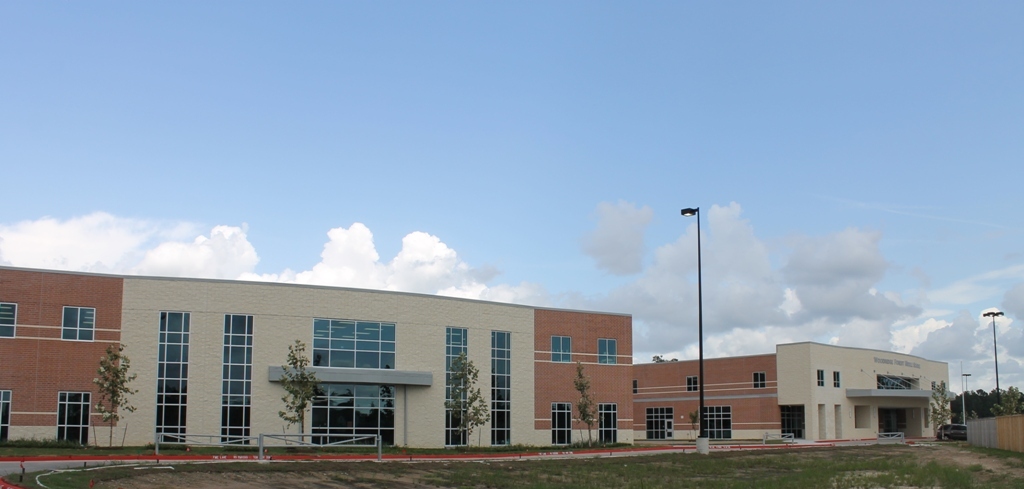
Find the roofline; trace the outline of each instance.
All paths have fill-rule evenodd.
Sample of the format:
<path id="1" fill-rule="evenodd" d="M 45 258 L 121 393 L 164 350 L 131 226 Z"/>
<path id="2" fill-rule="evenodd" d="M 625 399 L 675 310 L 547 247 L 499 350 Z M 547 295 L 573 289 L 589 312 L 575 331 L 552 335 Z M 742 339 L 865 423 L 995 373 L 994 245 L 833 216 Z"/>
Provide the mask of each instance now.
<path id="1" fill-rule="evenodd" d="M 706 362 L 718 360 L 728 360 L 745 358 L 760 357 L 775 356 L 778 354 L 773 352 L 771 353 L 763 353 L 742 355 L 718 357 L 711 358 L 705 357 L 704 360 Z M 633 363 L 634 366 L 658 365 L 669 364 L 679 364 L 689 362 L 699 362 L 699 359 L 688 359 L 686 360 L 682 360 L 658 362 Z"/>
<path id="2" fill-rule="evenodd" d="M 301 288 L 325 290 L 336 290 L 427 298 L 449 300 L 539 310 L 591 314 L 619 316 L 632 318 L 632 314 L 586 310 L 557 308 L 457 297 L 423 293 L 324 285 L 232 279 L 180 277 L 162 276 L 132 275 L 47 269 L 17 267 L 0 265 L 0 270 L 58 274 L 112 278 L 119 278 L 123 280 L 150 280 L 183 281 L 245 285 L 258 285 Z"/>
<path id="3" fill-rule="evenodd" d="M 776 345 L 776 351 L 778 351 L 778 347 L 783 346 L 811 345 L 828 347 L 829 348 L 840 348 L 844 349 L 864 351 L 894 354 L 914 358 L 929 362 L 947 364 L 949 363 L 936 360 L 929 359 L 915 355 L 897 352 L 890 350 L 883 350 L 867 348 L 835 345 L 826 344 L 810 341 L 805 341 L 803 342 L 785 343 Z"/>

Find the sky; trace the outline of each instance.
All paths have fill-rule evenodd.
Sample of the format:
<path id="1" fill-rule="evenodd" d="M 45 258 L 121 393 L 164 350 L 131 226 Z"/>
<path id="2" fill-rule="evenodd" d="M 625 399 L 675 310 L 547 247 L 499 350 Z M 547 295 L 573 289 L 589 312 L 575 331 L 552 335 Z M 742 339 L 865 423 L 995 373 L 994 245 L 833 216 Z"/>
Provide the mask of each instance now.
<path id="1" fill-rule="evenodd" d="M 995 387 L 991 322 L 981 314 L 997 309 L 1000 387 L 1024 386 L 1024 195 L 1024 3 L 1017 1 L 959 2 L 610 2 L 590 0 L 547 2 L 240 2 L 1 2 L 0 15 L 0 265 L 107 273 L 276 281 L 394 290 L 633 315 L 634 362 L 648 362 L 656 354 L 683 359 L 697 358 L 697 219 L 680 215 L 681 208 L 700 207 L 705 356 L 715 357 L 773 352 L 775 344 L 806 341 L 888 350 L 948 362 L 952 390 L 960 392 L 961 361 L 971 389 Z"/>

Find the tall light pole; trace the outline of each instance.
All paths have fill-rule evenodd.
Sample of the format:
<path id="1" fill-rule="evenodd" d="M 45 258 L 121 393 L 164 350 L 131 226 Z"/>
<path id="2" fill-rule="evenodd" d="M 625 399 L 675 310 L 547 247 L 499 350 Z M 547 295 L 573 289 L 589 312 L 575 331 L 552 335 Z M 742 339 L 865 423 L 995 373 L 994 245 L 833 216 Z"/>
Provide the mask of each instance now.
<path id="1" fill-rule="evenodd" d="M 701 241 L 699 207 L 694 208 L 687 208 L 681 209 L 681 215 L 688 217 L 695 216 L 697 219 L 697 246 L 698 268 L 698 335 L 699 357 L 699 376 L 698 380 L 699 392 L 699 416 L 700 432 L 697 441 L 697 447 L 698 453 L 706 454 L 709 453 L 709 446 L 707 437 L 705 413 L 705 401 L 703 347 L 702 318 L 702 286 L 701 253 Z"/>
<path id="2" fill-rule="evenodd" d="M 962 373 L 962 418 L 963 424 L 966 424 L 967 416 L 965 408 L 965 401 L 967 389 L 966 388 L 968 379 L 966 379 L 972 375 L 969 373 Z"/>
<path id="3" fill-rule="evenodd" d="M 994 318 L 1004 316 L 1003 312 L 997 311 L 991 311 L 983 314 L 984 317 L 989 317 L 991 318 L 993 334 L 994 354 L 996 385 L 997 404 L 1001 404 L 1001 397 L 999 385 L 998 360 L 998 355 L 996 335 L 996 322 Z"/>

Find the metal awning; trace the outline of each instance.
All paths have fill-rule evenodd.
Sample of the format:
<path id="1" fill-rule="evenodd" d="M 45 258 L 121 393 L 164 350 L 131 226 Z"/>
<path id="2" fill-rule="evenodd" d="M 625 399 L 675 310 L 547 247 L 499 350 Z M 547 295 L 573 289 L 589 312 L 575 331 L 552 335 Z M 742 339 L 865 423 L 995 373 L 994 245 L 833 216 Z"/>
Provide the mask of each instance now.
<path id="1" fill-rule="evenodd" d="M 931 390 L 892 389 L 853 389 L 851 388 L 846 390 L 846 398 L 892 398 L 915 399 L 926 399 L 930 398 L 932 394 Z"/>
<path id="2" fill-rule="evenodd" d="M 371 384 L 427 386 L 432 386 L 432 372 L 426 371 L 408 371 L 384 369 L 337 368 L 309 367 L 306 370 L 314 372 L 320 381 L 326 383 L 348 383 Z M 279 382 L 283 374 L 283 368 L 279 366 L 269 366 L 268 371 L 268 380 L 272 382 Z"/>

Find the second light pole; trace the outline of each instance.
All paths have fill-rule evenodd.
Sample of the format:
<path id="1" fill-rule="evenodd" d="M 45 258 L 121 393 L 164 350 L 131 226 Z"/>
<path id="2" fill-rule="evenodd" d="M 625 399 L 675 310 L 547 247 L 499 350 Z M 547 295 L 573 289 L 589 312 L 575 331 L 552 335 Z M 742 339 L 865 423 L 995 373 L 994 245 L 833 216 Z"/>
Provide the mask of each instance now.
<path id="1" fill-rule="evenodd" d="M 999 311 L 991 311 L 983 314 L 983 317 L 990 317 L 992 321 L 994 352 L 995 378 L 996 378 L 996 390 L 997 404 L 1001 404 L 1001 397 L 999 385 L 998 358 L 998 352 L 996 336 L 996 317 L 1000 317 L 1004 315 L 1004 313 Z"/>
<path id="2" fill-rule="evenodd" d="M 697 220 L 697 246 L 698 268 L 698 328 L 699 374 L 698 382 L 699 390 L 699 416 L 700 432 L 696 441 L 698 453 L 705 454 L 709 454 L 709 442 L 707 435 L 705 413 L 704 365 L 703 356 L 702 311 L 702 288 L 701 265 L 701 241 L 699 207 L 695 208 L 685 208 L 681 210 L 681 215 L 688 217 L 696 216 Z"/>

